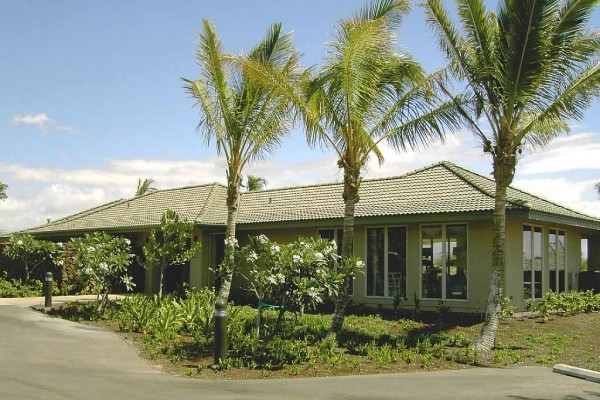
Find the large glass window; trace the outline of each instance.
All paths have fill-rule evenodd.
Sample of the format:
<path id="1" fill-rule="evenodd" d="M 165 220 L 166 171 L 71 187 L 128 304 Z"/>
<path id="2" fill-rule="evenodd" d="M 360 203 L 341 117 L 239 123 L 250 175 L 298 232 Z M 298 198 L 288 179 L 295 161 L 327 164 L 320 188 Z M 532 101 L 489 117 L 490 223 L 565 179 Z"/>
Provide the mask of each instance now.
<path id="1" fill-rule="evenodd" d="M 524 295 L 524 299 L 533 298 L 542 298 L 542 267 L 543 263 L 542 254 L 542 228 L 528 225 L 524 225 L 523 230 L 523 273 Z"/>
<path id="2" fill-rule="evenodd" d="M 565 268 L 566 264 L 565 239 L 565 230 L 549 229 L 549 261 L 550 283 L 550 289 L 556 293 L 565 291 Z"/>
<path id="3" fill-rule="evenodd" d="M 446 228 L 446 269 L 446 299 L 467 299 L 467 229 L 466 225 L 448 225 Z"/>
<path id="4" fill-rule="evenodd" d="M 402 227 L 392 227 L 386 228 L 383 227 L 379 228 L 367 228 L 367 296 L 371 296 L 394 297 L 398 296 L 406 298 L 406 228 Z"/>
<path id="5" fill-rule="evenodd" d="M 421 276 L 422 282 L 422 297 L 437 299 L 467 299 L 467 227 L 464 223 L 454 225 L 430 225 L 422 227 L 422 244 L 421 248 L 422 258 Z"/>

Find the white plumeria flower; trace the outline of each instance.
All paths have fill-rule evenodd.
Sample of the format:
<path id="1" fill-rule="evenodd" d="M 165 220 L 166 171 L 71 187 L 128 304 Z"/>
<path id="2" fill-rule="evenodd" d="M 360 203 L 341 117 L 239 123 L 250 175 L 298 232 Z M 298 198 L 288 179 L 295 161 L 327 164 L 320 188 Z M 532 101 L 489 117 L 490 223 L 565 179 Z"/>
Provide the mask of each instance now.
<path id="1" fill-rule="evenodd" d="M 125 237 L 124 242 L 128 245 L 132 244 L 131 243 L 130 239 L 126 238 Z"/>
<path id="2" fill-rule="evenodd" d="M 263 234 L 262 234 L 258 236 L 258 239 L 259 243 L 264 244 L 268 243 L 269 241 L 268 237 Z"/>
<path id="3" fill-rule="evenodd" d="M 296 263 L 300 263 L 302 262 L 302 258 L 298 255 L 294 254 L 293 257 L 293 262 Z"/>
<path id="4" fill-rule="evenodd" d="M 258 260 L 258 256 L 256 252 L 252 251 L 248 256 L 247 259 L 248 263 L 249 261 L 250 263 L 255 261 Z"/>
<path id="5" fill-rule="evenodd" d="M 315 258 L 318 260 L 323 260 L 324 258 L 324 254 L 320 252 L 316 252 L 318 253 L 315 253 Z"/>
<path id="6" fill-rule="evenodd" d="M 20 240 L 19 241 L 18 240 L 16 244 L 19 245 L 23 245 L 23 242 L 24 241 Z"/>
<path id="7" fill-rule="evenodd" d="M 108 271 L 109 268 L 106 262 L 102 262 L 99 264 L 99 268 L 104 271 Z"/>
<path id="8" fill-rule="evenodd" d="M 285 275 L 281 273 L 279 273 L 275 275 L 275 280 L 276 278 L 277 283 L 281 284 L 285 283 Z"/>

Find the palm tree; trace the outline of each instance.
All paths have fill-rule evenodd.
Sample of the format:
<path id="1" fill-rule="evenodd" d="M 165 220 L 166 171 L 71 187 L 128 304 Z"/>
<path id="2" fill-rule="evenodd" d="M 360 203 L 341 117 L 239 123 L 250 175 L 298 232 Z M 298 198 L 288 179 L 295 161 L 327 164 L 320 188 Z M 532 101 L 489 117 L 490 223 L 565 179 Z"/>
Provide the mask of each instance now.
<path id="1" fill-rule="evenodd" d="M 250 191 L 256 191 L 264 189 L 267 186 L 268 182 L 265 178 L 251 175 L 247 175 L 247 190 Z"/>
<path id="2" fill-rule="evenodd" d="M 493 224 L 492 269 L 488 302 L 485 321 L 474 347 L 479 350 L 488 351 L 494 346 L 502 295 L 506 259 L 505 206 L 507 199 L 507 188 L 513 180 L 518 159 L 523 149 L 541 148 L 558 135 L 569 130 L 567 121 L 581 119 L 582 111 L 599 92 L 600 80 L 600 64 L 597 59 L 600 49 L 597 33 L 588 30 L 585 25 L 599 0 L 502 0 L 498 13 L 486 11 L 483 0 L 456 0 L 462 32 L 455 28 L 443 6 L 443 0 L 427 0 L 425 6 L 428 23 L 434 30 L 440 47 L 448 59 L 452 73 L 467 88 L 460 98 L 472 107 L 460 107 L 463 116 L 476 137 L 482 142 L 484 152 L 491 155 L 496 186 Z M 489 129 L 480 128 L 476 122 L 481 118 L 489 125 Z"/>
<path id="3" fill-rule="evenodd" d="M 138 184 L 137 189 L 135 195 L 136 197 L 157 190 L 156 188 L 152 187 L 152 185 L 154 182 L 153 178 L 147 178 L 142 181 L 141 179 L 138 179 Z"/>
<path id="4" fill-rule="evenodd" d="M 299 55 L 293 49 L 291 33 L 281 34 L 281 24 L 277 23 L 272 25 L 264 38 L 248 55 L 236 57 L 225 54 L 222 44 L 211 21 L 203 20 L 203 32 L 198 34 L 198 48 L 196 55 L 201 77 L 197 80 L 184 79 L 186 89 L 197 101 L 201 117 L 198 127 L 207 144 L 215 140 L 218 154 L 224 155 L 227 163 L 227 216 L 225 256 L 217 274 L 221 281 L 218 296 L 227 300 L 229 295 L 234 265 L 235 235 L 243 168 L 250 162 L 262 159 L 268 153 L 278 147 L 282 136 L 287 133 L 293 124 L 292 107 L 286 98 L 274 92 L 254 84 L 247 76 L 243 61 L 250 60 L 273 72 L 290 78 L 297 72 Z"/>
<path id="5" fill-rule="evenodd" d="M 0 200 L 4 200 L 7 199 L 6 190 L 8 187 L 8 185 L 4 184 L 5 183 L 0 182 Z"/>
<path id="6" fill-rule="evenodd" d="M 314 145 L 320 142 L 334 150 L 338 159 L 337 165 L 343 172 L 343 197 L 345 205 L 343 224 L 342 261 L 347 264 L 353 261 L 354 223 L 355 207 L 358 202 L 363 169 L 370 158 L 375 156 L 380 164 L 385 160 L 379 146 L 385 141 L 397 151 L 443 139 L 443 132 L 440 122 L 453 124 L 453 105 L 440 103 L 432 94 L 431 83 L 419 64 L 406 54 L 399 53 L 396 48 L 396 33 L 403 17 L 410 9 L 409 0 L 379 0 L 368 4 L 359 12 L 347 19 L 340 21 L 327 57 L 315 77 L 303 85 L 307 104 L 304 112 L 309 144 Z M 348 276 L 337 298 L 331 329 L 331 333 L 339 333 L 342 329 L 349 296 L 348 290 L 351 276 Z"/>

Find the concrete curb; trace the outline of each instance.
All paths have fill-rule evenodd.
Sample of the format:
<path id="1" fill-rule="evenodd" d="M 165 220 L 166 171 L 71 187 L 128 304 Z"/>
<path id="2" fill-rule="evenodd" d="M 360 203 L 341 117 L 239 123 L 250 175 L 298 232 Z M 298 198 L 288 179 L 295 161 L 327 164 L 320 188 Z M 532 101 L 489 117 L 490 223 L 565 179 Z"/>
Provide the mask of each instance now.
<path id="1" fill-rule="evenodd" d="M 571 366 L 562 364 L 556 364 L 553 368 L 553 372 L 569 376 L 577 377 L 578 378 L 597 383 L 600 383 L 600 372 L 595 371 Z"/>

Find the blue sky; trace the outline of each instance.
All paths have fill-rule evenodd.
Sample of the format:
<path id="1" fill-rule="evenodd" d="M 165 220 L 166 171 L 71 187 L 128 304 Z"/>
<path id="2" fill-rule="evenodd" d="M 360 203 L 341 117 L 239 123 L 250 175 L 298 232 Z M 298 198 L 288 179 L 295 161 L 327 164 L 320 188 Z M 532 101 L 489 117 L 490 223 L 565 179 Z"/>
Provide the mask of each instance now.
<path id="1" fill-rule="evenodd" d="M 199 114 L 182 88 L 181 77 L 196 78 L 198 74 L 194 59 L 195 35 L 203 19 L 212 19 L 227 49 L 234 54 L 250 49 L 262 36 L 272 22 L 281 21 L 285 31 L 293 31 L 297 48 L 303 55 L 304 66 L 319 64 L 337 20 L 346 17 L 365 2 L 356 0 L 170 1 L 55 1 L 0 0 L 0 181 L 9 184 L 8 200 L 0 203 L 0 230 L 9 231 L 43 223 L 47 217 L 56 218 L 111 200 L 133 195 L 138 178 L 154 177 L 158 189 L 225 180 L 223 160 L 216 157 L 214 147 L 205 147 L 195 129 Z M 521 161 L 515 185 L 579 210 L 600 216 L 600 203 L 593 189 L 593 183 L 600 179 L 600 108 L 597 102 L 581 122 L 573 126 L 572 134 L 553 143 L 545 152 L 528 155 Z M 266 177 L 271 187 L 334 181 L 340 178 L 331 153 L 306 148 L 302 131 L 296 130 L 284 142 L 282 148 L 266 161 L 252 166 L 248 172 Z M 398 154 L 385 149 L 386 162 L 380 169 L 375 163 L 369 166 L 366 177 L 393 176 L 443 160 L 449 160 L 486 175 L 491 171 L 490 163 L 467 132 L 449 137 L 447 145 L 438 145 L 425 151 Z M 422 11 L 416 6 L 406 19 L 400 33 L 400 49 L 408 51 L 430 71 L 442 66 L 444 62 L 425 23 Z M 596 10 L 591 25 L 600 29 L 600 10 Z"/>

